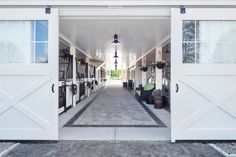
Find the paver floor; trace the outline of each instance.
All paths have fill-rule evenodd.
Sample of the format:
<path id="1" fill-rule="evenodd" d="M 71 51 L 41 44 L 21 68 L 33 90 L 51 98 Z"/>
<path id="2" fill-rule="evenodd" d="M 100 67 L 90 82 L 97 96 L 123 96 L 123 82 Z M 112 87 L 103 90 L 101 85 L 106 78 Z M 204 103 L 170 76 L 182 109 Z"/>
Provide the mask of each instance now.
<path id="1" fill-rule="evenodd" d="M 218 142 L 214 143 L 214 144 L 228 154 L 234 154 L 236 157 L 236 142 L 232 142 L 228 141 L 230 142 Z"/>
<path id="2" fill-rule="evenodd" d="M 57 143 L 30 143 L 22 144 L 17 147 L 11 152 L 6 157 L 221 157 L 221 155 L 209 146 L 205 144 L 199 143 L 181 143 L 173 144 L 166 142 L 157 142 L 149 141 L 151 142 L 143 141 L 61 141 Z"/>
<path id="3" fill-rule="evenodd" d="M 113 126 L 115 125 L 120 126 L 124 125 L 135 126 L 148 126 L 148 125 L 152 126 L 156 126 L 160 125 L 150 116 L 134 97 L 130 92 L 125 89 L 122 88 L 121 84 L 111 84 L 99 94 L 99 95 L 89 106 L 83 113 L 79 115 L 77 119 L 74 121 L 72 125 L 90 125 L 107 126 L 111 125 Z"/>
<path id="4" fill-rule="evenodd" d="M 13 142 L 0 142 L 0 156 L 1 157 L 1 155 L 4 155 L 6 151 L 10 149 L 11 147 L 15 145 L 15 143 Z"/>

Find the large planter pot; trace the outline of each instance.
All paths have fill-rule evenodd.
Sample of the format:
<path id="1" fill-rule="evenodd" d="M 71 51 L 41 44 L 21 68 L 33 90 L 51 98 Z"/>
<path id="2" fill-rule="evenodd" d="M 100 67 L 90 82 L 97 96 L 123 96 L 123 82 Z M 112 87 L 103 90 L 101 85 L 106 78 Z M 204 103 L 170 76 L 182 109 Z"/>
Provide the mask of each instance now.
<path id="1" fill-rule="evenodd" d="M 87 87 L 90 88 L 91 88 L 91 83 L 89 82 L 87 82 Z"/>
<path id="2" fill-rule="evenodd" d="M 163 108 L 163 106 L 164 102 L 163 97 L 156 97 L 158 98 L 154 98 L 154 108 L 159 109 Z"/>
<path id="3" fill-rule="evenodd" d="M 152 105 L 154 104 L 154 101 L 152 95 L 147 95 L 146 102 L 147 104 Z"/>

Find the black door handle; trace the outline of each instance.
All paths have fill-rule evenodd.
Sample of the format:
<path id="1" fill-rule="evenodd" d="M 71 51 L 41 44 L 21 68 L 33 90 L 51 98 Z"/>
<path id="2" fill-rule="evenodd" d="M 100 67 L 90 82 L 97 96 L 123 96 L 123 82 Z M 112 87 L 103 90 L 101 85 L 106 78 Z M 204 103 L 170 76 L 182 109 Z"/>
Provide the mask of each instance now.
<path id="1" fill-rule="evenodd" d="M 176 82 L 176 92 L 177 94 L 179 90 L 179 86 Z"/>
<path id="2" fill-rule="evenodd" d="M 54 92 L 54 86 L 56 85 L 52 84 L 52 88 L 51 89 L 54 94 L 55 90 Z"/>

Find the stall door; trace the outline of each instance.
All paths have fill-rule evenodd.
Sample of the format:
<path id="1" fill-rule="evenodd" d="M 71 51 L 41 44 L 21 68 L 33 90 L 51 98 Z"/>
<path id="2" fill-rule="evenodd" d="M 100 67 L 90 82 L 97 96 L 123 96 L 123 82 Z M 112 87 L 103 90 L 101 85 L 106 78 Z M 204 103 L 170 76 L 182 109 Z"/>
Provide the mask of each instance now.
<path id="1" fill-rule="evenodd" d="M 180 9 L 172 9 L 171 18 L 171 32 L 172 66 L 171 117 L 171 133 L 172 141 L 179 140 L 236 140 L 236 15 L 236 9 L 187 9 L 181 13 Z"/>
<path id="2" fill-rule="evenodd" d="M 58 140 L 58 117 L 57 113 L 58 105 L 58 32 L 58 13 L 57 9 L 51 9 L 51 12 L 46 13 L 44 8 L 40 9 L 0 9 L 0 140 Z"/>

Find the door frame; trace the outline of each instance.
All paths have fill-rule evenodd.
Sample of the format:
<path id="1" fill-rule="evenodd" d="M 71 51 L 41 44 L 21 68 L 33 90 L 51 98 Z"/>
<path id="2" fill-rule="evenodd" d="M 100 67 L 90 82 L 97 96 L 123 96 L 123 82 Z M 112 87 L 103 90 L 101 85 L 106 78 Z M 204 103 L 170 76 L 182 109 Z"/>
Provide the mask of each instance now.
<path id="1" fill-rule="evenodd" d="M 146 20 L 144 19 L 159 20 L 165 19 L 169 20 L 171 19 L 170 12 L 171 8 L 137 8 L 119 8 L 121 7 L 115 8 L 102 8 L 97 9 L 85 8 L 73 7 L 75 8 L 62 8 L 58 9 L 60 10 L 59 20 L 75 20 L 79 19 L 92 20 L 112 19 L 116 20 L 123 19 L 135 19 Z M 72 41 L 66 36 L 65 36 L 61 31 L 59 35 L 62 40 L 63 40 L 70 44 L 70 46 L 79 50 L 89 58 L 93 58 L 92 57 L 77 46 L 77 44 Z M 145 52 L 142 56 L 135 61 L 135 63 L 142 58 L 153 51 L 153 49 L 155 49 L 160 46 L 167 41 L 170 41 L 170 32 L 169 34 L 162 39 L 162 40 L 149 50 Z"/>

